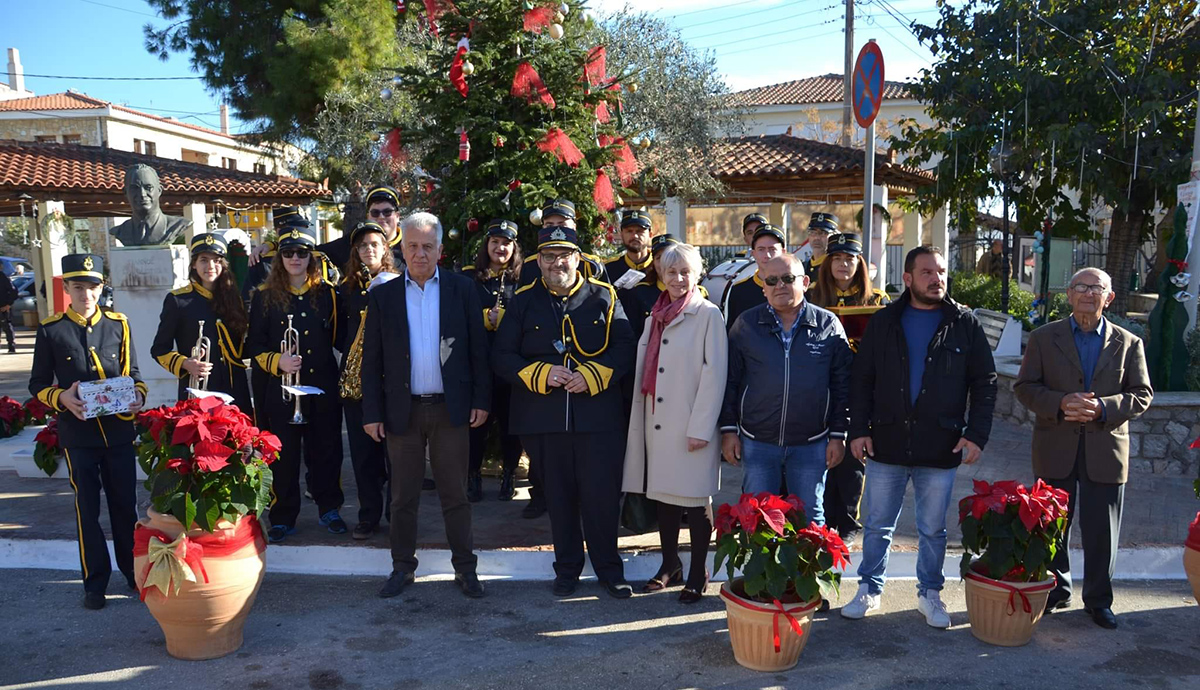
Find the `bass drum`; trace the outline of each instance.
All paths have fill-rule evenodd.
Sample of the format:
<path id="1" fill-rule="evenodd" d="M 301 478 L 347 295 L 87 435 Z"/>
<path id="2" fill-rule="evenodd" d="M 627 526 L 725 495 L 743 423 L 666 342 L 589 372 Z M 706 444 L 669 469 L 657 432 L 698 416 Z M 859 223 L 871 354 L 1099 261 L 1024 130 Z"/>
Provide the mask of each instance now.
<path id="1" fill-rule="evenodd" d="M 701 283 L 708 293 L 708 299 L 719 306 L 723 306 L 726 289 L 739 279 L 753 274 L 756 267 L 754 260 L 748 257 L 736 257 L 720 264 L 712 269 Z"/>

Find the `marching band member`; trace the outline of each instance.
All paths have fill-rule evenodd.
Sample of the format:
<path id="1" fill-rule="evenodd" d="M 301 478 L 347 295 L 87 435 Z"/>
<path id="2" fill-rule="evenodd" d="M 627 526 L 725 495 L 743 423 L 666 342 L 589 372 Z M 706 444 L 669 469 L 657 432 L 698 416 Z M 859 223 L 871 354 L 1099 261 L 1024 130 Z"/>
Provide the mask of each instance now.
<path id="1" fill-rule="evenodd" d="M 133 532 L 137 518 L 134 414 L 144 405 L 147 387 L 141 380 L 125 314 L 99 310 L 98 303 L 104 284 L 102 257 L 90 254 L 72 254 L 62 258 L 64 285 L 72 304 L 64 311 L 43 320 L 37 332 L 29 391 L 57 413 L 59 436 L 68 467 L 71 486 L 75 494 L 75 506 L 84 592 L 84 606 L 93 610 L 105 607 L 105 593 L 112 570 L 110 557 L 99 520 L 101 487 L 105 491 L 117 564 L 131 590 L 137 591 L 133 569 Z M 85 408 L 78 394 L 79 383 L 120 376 L 132 376 L 138 393 L 136 403 L 130 407 L 130 413 L 85 419 Z"/>
<path id="2" fill-rule="evenodd" d="M 371 280 L 382 272 L 395 272 L 396 268 L 384 229 L 375 222 L 364 222 L 357 225 L 347 237 L 353 248 L 345 268 L 345 277 L 337 289 L 339 323 L 338 334 L 340 339 L 350 339 L 349 347 L 339 342 L 337 349 L 343 353 L 339 390 L 346 422 L 352 462 L 359 499 L 358 522 L 351 533 L 355 540 L 364 540 L 376 531 L 382 517 L 388 514 L 389 496 L 385 489 L 389 471 L 385 443 L 373 440 L 363 429 L 362 391 L 361 385 L 362 335 L 367 311 L 368 291 Z"/>
<path id="3" fill-rule="evenodd" d="M 520 279 L 523 263 L 520 246 L 517 241 L 517 226 L 514 222 L 496 218 L 489 223 L 486 233 L 486 242 L 482 243 L 473 264 L 464 267 L 463 273 L 474 280 L 483 308 L 484 325 L 489 334 L 489 350 L 505 311 L 506 305 L 510 303 Z M 515 492 L 515 474 L 522 452 L 520 438 L 508 432 L 510 386 L 498 377 L 493 377 L 491 418 L 498 420 L 501 437 L 502 466 L 503 470 L 498 497 L 502 501 L 511 501 Z M 489 423 L 471 430 L 467 494 L 469 502 L 479 502 L 483 498 L 481 469 L 489 432 L 493 425 Z M 539 516 L 544 511 L 544 507 L 537 511 Z"/>
<path id="4" fill-rule="evenodd" d="M 270 375 L 262 404 L 272 430 L 284 445 L 278 461 L 273 465 L 275 498 L 270 510 L 269 541 L 280 542 L 293 532 L 300 509 L 299 473 L 302 453 L 312 482 L 307 487 L 318 507 L 320 523 L 336 534 L 346 533 L 347 527 L 337 511 L 344 499 L 340 484 L 340 471 L 343 458 L 340 429 L 341 412 L 337 389 L 339 371 L 334 349 L 337 332 L 337 307 L 333 286 L 321 278 L 320 262 L 314 251 L 315 239 L 310 225 L 293 223 L 279 238 L 278 251 L 265 282 L 253 294 L 247 348 L 256 365 Z M 290 393 L 285 401 L 282 385 L 285 375 L 300 385 L 319 387 L 321 394 L 300 396 L 298 405 Z"/>
<path id="5" fill-rule="evenodd" d="M 160 365 L 179 379 L 178 399 L 183 400 L 188 397 L 187 389 L 193 378 L 204 377 L 203 389 L 229 394 L 239 409 L 252 414 L 251 400 L 242 353 L 248 318 L 234 278 L 226 258 L 228 246 L 223 236 L 213 233 L 195 234 L 191 243 L 191 264 L 188 285 L 171 292 L 164 299 L 159 325 L 151 349 L 151 354 Z M 205 360 L 194 357 L 193 351 L 201 337 L 208 338 L 208 352 Z"/>
<path id="6" fill-rule="evenodd" d="M 551 231 L 558 226 L 576 231 L 576 209 L 574 203 L 565 199 L 556 199 L 547 203 L 542 210 L 542 230 Z M 608 280 L 604 265 L 598 256 L 580 252 L 580 271 L 585 279 L 594 278 L 603 282 Z M 536 254 L 525 259 L 521 274 L 520 287 L 535 283 L 542 276 Z"/>

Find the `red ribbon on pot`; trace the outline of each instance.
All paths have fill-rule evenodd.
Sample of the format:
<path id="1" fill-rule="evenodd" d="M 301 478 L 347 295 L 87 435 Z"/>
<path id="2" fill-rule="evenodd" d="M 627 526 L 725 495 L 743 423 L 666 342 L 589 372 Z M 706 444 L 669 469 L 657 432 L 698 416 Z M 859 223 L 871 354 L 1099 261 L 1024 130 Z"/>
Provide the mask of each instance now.
<path id="1" fill-rule="evenodd" d="M 192 571 L 199 574 L 205 583 L 209 582 L 206 570 L 203 565 L 203 557 L 223 557 L 232 555 L 251 544 L 255 545 L 257 553 L 262 553 L 266 546 L 261 526 L 257 517 L 250 515 L 239 520 L 232 535 L 227 537 L 225 533 L 207 534 L 192 538 L 182 533 L 179 548 L 183 552 L 174 556 L 183 560 Z M 165 532 L 138 524 L 135 529 L 133 555 L 137 557 L 150 555 L 152 538 L 160 543 L 154 546 L 156 550 L 176 542 Z M 144 584 L 154 563 L 149 562 L 142 573 L 142 580 Z M 143 585 L 140 594 L 141 601 L 145 600 L 149 587 Z"/>
<path id="2" fill-rule="evenodd" d="M 1048 584 L 1035 587 L 1019 588 L 1008 583 L 979 575 L 969 570 L 964 578 L 998 587 L 1009 592 L 1008 603 L 1008 616 L 1016 613 L 1015 595 L 1020 595 L 1023 610 L 1033 618 L 1034 613 L 1026 592 L 1035 593 L 1053 589 L 1056 583 L 1056 576 L 1051 572 L 1051 580 Z"/>
<path id="3" fill-rule="evenodd" d="M 730 594 L 723 588 L 720 592 L 721 596 L 738 605 L 754 611 L 772 614 L 774 651 L 779 654 L 781 650 L 781 639 L 778 622 L 781 615 L 785 618 L 797 636 L 802 636 L 803 632 L 799 622 L 783 605 L 779 599 L 773 599 L 773 608 L 757 606 L 744 599 Z M 819 605 L 819 600 L 794 610 L 797 613 L 804 613 Z"/>

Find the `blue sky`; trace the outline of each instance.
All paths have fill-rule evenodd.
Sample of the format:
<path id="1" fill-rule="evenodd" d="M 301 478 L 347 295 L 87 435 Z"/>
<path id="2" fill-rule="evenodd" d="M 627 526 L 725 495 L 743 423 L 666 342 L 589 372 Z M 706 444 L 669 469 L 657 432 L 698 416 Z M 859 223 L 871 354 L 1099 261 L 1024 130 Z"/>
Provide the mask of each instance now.
<path id="1" fill-rule="evenodd" d="M 165 63 L 145 51 L 142 27 L 145 23 L 164 24 L 143 0 L 0 0 L 0 48 L 18 47 L 26 75 L 54 75 L 72 78 L 26 77 L 26 87 L 42 95 L 71 89 L 141 110 L 215 128 L 219 127 L 219 96 L 208 92 L 198 79 L 167 81 L 122 81 L 86 80 L 79 77 L 193 77 L 186 54 L 174 54 Z M 842 0 L 640 0 L 634 5 L 668 19 L 691 45 L 715 52 L 718 67 L 734 90 L 843 70 L 843 8 Z M 855 51 L 870 38 L 875 38 L 884 52 L 889 80 L 912 78 L 930 64 L 929 52 L 918 44 L 898 17 L 931 23 L 936 17 L 934 0 L 864 0 L 855 6 Z M 590 5 L 599 10 L 619 9 L 627 0 L 591 0 Z M 234 119 L 232 126 L 236 133 L 243 126 Z"/>

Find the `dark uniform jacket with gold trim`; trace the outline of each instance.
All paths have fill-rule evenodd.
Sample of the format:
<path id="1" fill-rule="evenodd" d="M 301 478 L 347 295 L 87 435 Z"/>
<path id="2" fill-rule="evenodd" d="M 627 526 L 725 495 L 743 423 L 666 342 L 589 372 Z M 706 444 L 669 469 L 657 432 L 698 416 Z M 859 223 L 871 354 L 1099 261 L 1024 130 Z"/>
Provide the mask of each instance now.
<path id="1" fill-rule="evenodd" d="M 739 316 L 746 311 L 758 305 L 768 303 L 762 289 L 764 284 L 756 271 L 754 273 L 732 284 L 726 293 L 725 302 L 722 306 L 727 330 L 731 329 Z"/>
<path id="2" fill-rule="evenodd" d="M 211 343 L 209 358 L 213 368 L 209 376 L 209 390 L 224 392 L 235 397 L 239 406 L 250 403 L 245 377 L 246 366 L 243 362 L 244 335 L 236 341 L 214 311 L 211 303 L 212 293 L 193 282 L 168 294 L 164 299 L 159 325 L 151 347 L 151 356 L 165 369 L 180 380 L 178 394 L 180 400 L 186 399 L 190 375 L 183 366 L 198 341 L 200 321 L 204 321 L 204 334 Z"/>
<path id="3" fill-rule="evenodd" d="M 640 264 L 630 259 L 627 253 L 624 253 L 619 256 L 604 263 L 604 266 L 607 282 L 613 284 L 622 276 L 631 269 L 640 271 L 645 274 L 649 268 L 653 263 L 653 258 L 649 253 L 645 260 Z"/>
<path id="4" fill-rule="evenodd" d="M 412 406 L 412 367 L 407 302 L 407 276 L 402 276 L 370 290 L 363 339 L 362 364 L 363 424 L 384 423 L 388 434 L 402 434 L 408 431 Z M 439 329 L 442 384 L 446 409 L 452 426 L 463 426 L 469 423 L 471 409 L 490 411 L 492 377 L 488 362 L 488 341 L 480 316 L 482 311 L 476 290 L 465 276 L 438 268 Z"/>
<path id="5" fill-rule="evenodd" d="M 489 333 L 489 345 L 494 339 L 494 333 L 503 319 L 507 306 L 511 301 L 518 287 L 518 281 L 510 280 L 506 274 L 491 275 L 490 271 L 484 280 L 479 280 L 479 274 L 474 265 L 468 265 L 462 269 L 463 275 L 471 280 L 475 287 L 480 300 L 482 310 L 484 327 Z M 493 307 L 499 307 L 499 316 L 496 328 L 492 327 L 487 315 Z M 527 268 L 527 264 L 522 267 L 522 272 Z"/>
<path id="6" fill-rule="evenodd" d="M 598 280 L 578 278 L 576 285 L 566 297 L 552 295 L 541 280 L 517 291 L 500 326 L 492 352 L 493 369 L 512 386 L 509 434 L 536 434 L 578 431 L 589 433 L 622 431 L 626 422 L 619 381 L 634 364 L 636 340 L 613 287 Z M 582 374 L 588 386 L 587 392 L 571 394 L 562 387 L 550 387 L 549 380 L 551 365 L 566 365 Z"/>
<path id="7" fill-rule="evenodd" d="M 282 310 L 278 305 L 267 306 L 265 290 L 255 290 L 252 302 L 249 331 L 246 340 L 247 353 L 257 366 L 271 376 L 264 396 L 266 401 L 281 400 L 280 383 L 281 372 L 278 366 L 281 355 L 281 344 L 288 325 L 288 315 L 292 316 L 292 327 L 298 331 L 299 353 L 302 357 L 299 384 L 320 387 L 326 396 L 336 396 L 339 373 L 339 366 L 333 350 L 337 341 L 338 316 L 334 286 L 323 282 L 320 290 L 307 285 L 299 290 L 292 290 L 288 307 Z"/>
<path id="8" fill-rule="evenodd" d="M 110 415 L 87 420 L 79 420 L 61 404 L 61 394 L 75 382 L 85 382 L 120 376 L 131 376 L 144 397 L 148 389 L 141 379 L 126 317 L 121 313 L 96 311 L 90 319 L 85 319 L 69 308 L 67 312 L 55 314 L 42 322 L 36 336 L 33 365 L 29 383 L 30 392 L 58 413 L 59 434 L 62 446 L 100 448 L 132 443 L 136 437 L 132 415 Z"/>

